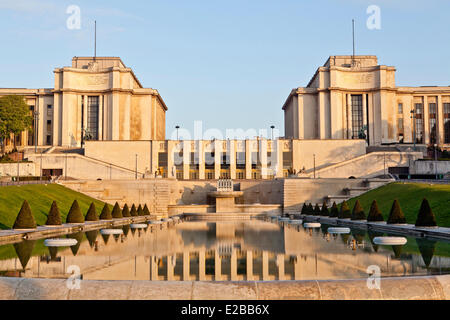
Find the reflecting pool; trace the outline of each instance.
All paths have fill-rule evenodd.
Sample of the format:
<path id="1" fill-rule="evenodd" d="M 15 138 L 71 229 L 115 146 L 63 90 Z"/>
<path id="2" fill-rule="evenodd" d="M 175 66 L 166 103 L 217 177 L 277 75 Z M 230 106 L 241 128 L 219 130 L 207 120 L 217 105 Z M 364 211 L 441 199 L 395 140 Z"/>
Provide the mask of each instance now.
<path id="1" fill-rule="evenodd" d="M 368 278 L 367 268 L 374 265 L 379 266 L 382 277 L 439 274 L 450 273 L 450 242 L 407 237 L 408 242 L 402 246 L 382 246 L 373 244 L 372 239 L 384 234 L 353 229 L 347 234 L 329 234 L 327 224 L 315 229 L 307 229 L 300 225 L 260 220 L 242 220 L 238 221 L 186 221 L 170 226 L 150 226 L 144 229 L 132 229 L 129 225 L 121 227 L 123 234 L 103 234 L 98 230 L 77 233 L 61 237 L 76 239 L 78 244 L 70 247 L 46 247 L 43 239 L 0 246 L 0 272 L 2 276 L 38 278 L 68 278 L 76 266 L 83 279 L 103 280 L 204 281 L 343 279 Z"/>

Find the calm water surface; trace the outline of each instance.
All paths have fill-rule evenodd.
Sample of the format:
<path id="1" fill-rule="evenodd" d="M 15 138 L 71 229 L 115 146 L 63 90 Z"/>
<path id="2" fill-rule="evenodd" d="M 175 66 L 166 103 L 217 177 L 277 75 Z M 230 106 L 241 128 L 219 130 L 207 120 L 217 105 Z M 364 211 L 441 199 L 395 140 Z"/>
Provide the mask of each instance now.
<path id="1" fill-rule="evenodd" d="M 69 278 L 68 267 L 78 266 L 83 279 L 108 280 L 143 280 L 162 281 L 203 280 L 210 281 L 243 280 L 287 280 L 367 278 L 367 267 L 373 265 L 379 266 L 382 276 L 398 276 L 440 274 L 450 273 L 450 243 L 445 241 L 434 241 L 409 237 L 406 246 L 374 246 L 370 240 L 383 233 L 370 233 L 355 229 L 348 235 L 332 235 L 327 233 L 327 226 L 312 230 L 303 227 L 259 220 L 244 221 L 228 221 L 206 222 L 186 221 L 173 226 L 153 229 L 132 229 L 128 226 L 123 227 L 123 235 L 102 236 L 98 230 L 63 236 L 78 239 L 78 244 L 71 247 L 50 248 L 44 245 L 44 240 L 28 241 L 0 246 L 0 275 L 14 277 Z"/>

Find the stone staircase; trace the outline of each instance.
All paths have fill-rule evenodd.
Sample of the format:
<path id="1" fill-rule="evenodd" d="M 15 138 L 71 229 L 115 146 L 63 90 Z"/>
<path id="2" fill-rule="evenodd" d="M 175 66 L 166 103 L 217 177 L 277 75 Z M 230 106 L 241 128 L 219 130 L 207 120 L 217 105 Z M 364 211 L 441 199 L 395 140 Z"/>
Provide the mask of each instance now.
<path id="1" fill-rule="evenodd" d="M 167 215 L 168 213 L 169 197 L 169 184 L 167 183 L 163 180 L 156 180 L 154 184 L 153 185 L 153 197 L 152 201 L 153 205 L 153 209 L 152 212 L 159 216 L 160 215 Z"/>
<path id="2" fill-rule="evenodd" d="M 325 198 L 327 205 L 331 206 L 335 201 L 337 205 L 342 202 L 361 195 L 367 192 L 380 187 L 388 184 L 392 182 L 392 179 L 365 179 L 361 184 L 361 186 L 348 188 L 343 188 L 342 194 L 331 195 L 327 195 Z"/>

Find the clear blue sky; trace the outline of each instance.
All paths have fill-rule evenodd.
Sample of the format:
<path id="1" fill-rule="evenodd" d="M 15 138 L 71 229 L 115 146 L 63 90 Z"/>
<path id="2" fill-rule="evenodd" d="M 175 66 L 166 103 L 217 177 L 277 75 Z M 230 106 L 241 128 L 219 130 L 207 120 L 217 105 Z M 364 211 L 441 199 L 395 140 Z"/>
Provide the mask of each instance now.
<path id="1" fill-rule="evenodd" d="M 203 120 L 203 128 L 217 128 L 223 131 L 228 128 L 256 129 L 268 128 L 273 124 L 284 133 L 282 105 L 292 88 L 306 85 L 318 66 L 322 65 L 329 55 L 352 54 L 351 19 L 356 19 L 356 53 L 378 55 L 379 63 L 397 67 L 397 85 L 450 85 L 450 52 L 449 29 L 450 0 L 342 0 L 218 1 L 214 0 L 105 1 L 0 0 L 0 28 L 2 32 L 2 47 L 0 51 L 0 87 L 50 88 L 54 86 L 53 68 L 70 65 L 72 56 L 93 56 L 93 19 L 97 20 L 98 31 L 97 56 L 119 56 L 135 73 L 144 86 L 158 89 L 169 109 L 167 113 L 167 133 L 169 137 L 175 124 L 192 130 L 194 120 Z M 381 30 L 366 29 L 367 6 L 375 4 L 381 8 Z M 66 27 L 67 7 L 73 4 L 81 8 L 81 30 L 70 30 Z"/>

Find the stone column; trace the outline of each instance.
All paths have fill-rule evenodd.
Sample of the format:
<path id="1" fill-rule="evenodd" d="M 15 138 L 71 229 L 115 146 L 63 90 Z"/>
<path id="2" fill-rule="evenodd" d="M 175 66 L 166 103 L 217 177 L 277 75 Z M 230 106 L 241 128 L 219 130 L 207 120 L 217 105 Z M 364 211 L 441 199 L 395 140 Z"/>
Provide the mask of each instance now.
<path id="1" fill-rule="evenodd" d="M 183 147 L 183 179 L 188 180 L 190 177 L 190 163 L 191 145 L 191 141 L 183 141 L 182 145 Z"/>
<path id="2" fill-rule="evenodd" d="M 227 148 L 228 147 L 227 151 L 229 156 L 230 166 L 230 175 L 231 179 L 236 179 L 236 141 L 234 140 L 230 140 L 229 139 Z"/>
<path id="3" fill-rule="evenodd" d="M 204 281 L 206 280 L 205 265 L 205 250 L 200 250 L 199 253 L 199 281 Z"/>
<path id="4" fill-rule="evenodd" d="M 87 117 L 88 109 L 88 97 L 89 96 L 85 95 L 83 97 L 83 104 L 82 102 L 83 110 L 83 115 L 82 126 L 82 130 L 86 130 L 87 128 L 87 123 L 88 115 Z"/>
<path id="5" fill-rule="evenodd" d="M 167 256 L 167 280 L 169 281 L 173 281 L 174 279 L 174 267 L 175 267 L 172 262 L 172 259 L 176 259 L 176 255 L 172 256 Z"/>
<path id="6" fill-rule="evenodd" d="M 235 248 L 232 248 L 231 258 L 230 261 L 231 277 L 231 281 L 238 281 L 237 270 L 237 254 Z"/>
<path id="7" fill-rule="evenodd" d="M 38 126 L 38 132 L 37 137 L 38 137 L 37 141 L 38 145 L 42 145 L 41 146 L 46 144 L 46 134 L 45 136 L 46 128 L 46 123 L 44 120 L 47 116 L 47 107 L 48 106 L 44 105 L 44 101 L 43 96 L 38 96 L 36 100 L 36 109 L 39 113 Z"/>
<path id="8" fill-rule="evenodd" d="M 267 179 L 267 141 L 266 139 L 262 139 L 259 141 L 260 145 L 259 152 L 260 152 L 261 170 L 261 178 L 263 179 Z"/>
<path id="9" fill-rule="evenodd" d="M 424 99 L 423 106 L 423 127 L 424 133 L 423 135 L 425 144 L 429 144 L 430 142 L 430 136 L 429 117 L 429 113 L 428 98 L 425 94 Z"/>
<path id="10" fill-rule="evenodd" d="M 273 146 L 276 146 L 276 150 L 277 156 L 276 155 L 277 160 L 276 167 L 277 168 L 276 173 L 276 177 L 278 178 L 282 178 L 284 177 L 283 172 L 283 141 L 279 139 L 278 139 L 274 141 Z"/>
<path id="11" fill-rule="evenodd" d="M 115 92 L 113 92 L 112 97 L 112 103 L 110 107 L 111 117 L 110 129 L 111 133 L 111 140 L 119 140 L 119 99 L 119 94 Z"/>
<path id="12" fill-rule="evenodd" d="M 441 147 L 444 143 L 444 118 L 443 105 L 442 96 L 440 95 L 438 96 L 437 97 L 437 128 L 436 132 L 437 138 L 437 144 Z"/>
<path id="13" fill-rule="evenodd" d="M 215 161 L 214 165 L 215 171 L 215 176 L 214 174 L 215 179 L 219 179 L 220 175 L 221 164 L 222 148 L 221 141 L 217 140 L 215 140 L 213 144 L 214 144 L 214 151 L 215 155 L 214 160 Z"/>
<path id="14" fill-rule="evenodd" d="M 103 117 L 104 99 L 104 95 L 100 95 L 99 100 L 98 120 L 98 140 L 103 140 Z"/>
<path id="15" fill-rule="evenodd" d="M 158 280 L 158 270 L 157 259 L 155 256 L 151 256 L 150 258 L 149 256 L 150 272 L 150 280 L 154 281 L 157 280 Z"/>
<path id="16" fill-rule="evenodd" d="M 319 94 L 318 115 L 317 119 L 318 125 L 318 139 L 325 139 L 326 135 L 326 127 L 325 106 L 325 95 L 323 91 L 320 91 Z"/>
<path id="17" fill-rule="evenodd" d="M 267 251 L 263 251 L 262 254 L 262 280 L 265 281 L 271 280 L 269 278 L 269 264 L 268 253 Z"/>
<path id="18" fill-rule="evenodd" d="M 221 281 L 222 278 L 221 273 L 221 259 L 217 249 L 215 251 L 215 281 Z"/>
<path id="19" fill-rule="evenodd" d="M 189 276 L 190 270 L 190 259 L 189 252 L 183 252 L 183 281 L 189 281 L 190 279 L 190 274 Z"/>
<path id="20" fill-rule="evenodd" d="M 176 178 L 176 172 L 174 172 L 176 169 L 174 169 L 174 157 L 173 153 L 174 145 L 175 141 L 168 140 L 167 143 L 167 177 L 170 178 L 174 178 L 174 173 Z"/>
<path id="21" fill-rule="evenodd" d="M 363 122 L 363 126 L 366 126 L 367 128 L 367 94 L 362 94 L 362 106 Z M 367 131 L 368 133 L 368 130 Z"/>
<path id="22" fill-rule="evenodd" d="M 204 141 L 202 140 L 198 140 L 198 149 L 199 169 L 199 179 L 201 180 L 205 180 L 205 160 Z"/>
<path id="23" fill-rule="evenodd" d="M 277 254 L 276 258 L 278 270 L 278 280 L 285 280 L 285 267 L 284 258 L 284 254 Z"/>
<path id="24" fill-rule="evenodd" d="M 246 179 L 252 179 L 252 167 L 251 158 L 252 146 L 251 148 L 252 140 L 247 139 L 245 142 L 245 158 L 246 164 L 245 162 L 246 168 Z"/>
<path id="25" fill-rule="evenodd" d="M 246 253 L 246 267 L 247 281 L 253 281 L 253 257 L 252 252 L 251 250 L 247 250 Z"/>
<path id="26" fill-rule="evenodd" d="M 127 93 L 125 101 L 125 105 L 123 107 L 123 113 L 124 111 L 123 118 L 123 124 L 122 128 L 123 132 L 122 135 L 119 132 L 119 137 L 122 136 L 122 140 L 130 140 L 130 117 L 131 99 L 131 95 Z M 120 126 L 119 126 L 117 130 L 120 130 Z"/>
<path id="27" fill-rule="evenodd" d="M 294 280 L 301 280 L 301 274 L 300 261 L 301 258 L 298 254 L 296 257 L 296 260 L 294 264 Z"/>
<path id="28" fill-rule="evenodd" d="M 297 99 L 297 113 L 296 118 L 297 120 L 298 134 L 297 136 L 293 136 L 295 137 L 293 138 L 304 139 L 304 111 L 303 96 L 300 94 L 298 94 Z M 295 128 L 294 131 L 295 133 Z"/>

